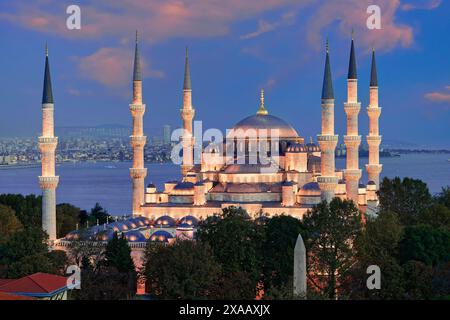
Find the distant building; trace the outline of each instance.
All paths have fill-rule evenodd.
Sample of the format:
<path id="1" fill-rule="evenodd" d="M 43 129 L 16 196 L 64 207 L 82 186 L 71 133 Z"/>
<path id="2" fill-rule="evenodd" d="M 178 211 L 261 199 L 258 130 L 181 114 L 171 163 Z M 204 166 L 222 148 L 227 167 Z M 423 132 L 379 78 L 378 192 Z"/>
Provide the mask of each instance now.
<path id="1" fill-rule="evenodd" d="M 169 145 L 171 142 L 171 126 L 169 125 L 164 125 L 163 130 L 163 144 L 165 145 Z"/>

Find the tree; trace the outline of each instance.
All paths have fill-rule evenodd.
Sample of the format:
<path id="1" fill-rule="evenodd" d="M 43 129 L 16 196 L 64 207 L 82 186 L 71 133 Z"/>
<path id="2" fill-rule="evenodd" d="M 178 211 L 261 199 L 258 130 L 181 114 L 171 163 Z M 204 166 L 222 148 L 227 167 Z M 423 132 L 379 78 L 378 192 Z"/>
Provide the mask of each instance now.
<path id="1" fill-rule="evenodd" d="M 148 243 L 145 254 L 143 274 L 146 280 L 146 289 L 148 293 L 161 299 L 205 299 L 218 296 L 216 294 L 221 273 L 220 265 L 215 260 L 212 251 L 208 244 L 186 240 L 184 241 L 177 241 L 172 245 L 167 246 Z"/>
<path id="2" fill-rule="evenodd" d="M 108 243 L 106 247 L 105 256 L 105 265 L 109 266 L 114 267 L 120 272 L 126 273 L 135 271 L 135 266 L 131 257 L 131 250 L 126 239 L 123 233 L 119 239 L 117 232 L 115 232 L 112 238 Z"/>
<path id="3" fill-rule="evenodd" d="M 58 267 L 55 263 L 54 254 L 49 254 L 47 246 L 47 235 L 43 232 L 41 228 L 33 227 L 27 227 L 23 230 L 16 233 L 4 244 L 0 248 L 0 265 L 4 265 L 3 272 L 3 276 L 10 278 L 16 278 L 38 272 L 54 273 L 58 273 Z"/>
<path id="4" fill-rule="evenodd" d="M 330 299 L 334 299 L 338 290 L 343 286 L 350 273 L 350 269 L 354 261 L 354 255 L 353 244 L 356 238 L 361 233 L 361 214 L 352 201 L 342 200 L 338 198 L 334 198 L 329 204 L 324 201 L 316 206 L 310 211 L 308 211 L 303 220 L 303 224 L 307 235 L 305 244 L 307 253 L 307 264 L 308 278 L 318 291 L 322 292 Z"/>
<path id="5" fill-rule="evenodd" d="M 90 220 L 91 224 L 96 224 L 98 220 L 99 225 L 100 224 L 104 224 L 108 222 L 106 221 L 111 218 L 106 209 L 105 209 L 98 203 L 96 203 L 94 207 L 94 208 L 91 209 L 90 216 Z"/>
<path id="6" fill-rule="evenodd" d="M 418 225 L 416 226 L 410 226 L 406 227 L 404 237 L 400 244 L 399 257 L 401 262 L 405 263 L 410 260 L 420 261 L 428 265 L 436 266 L 436 265 L 450 261 L 450 231 L 434 228 L 429 225 Z"/>
<path id="7" fill-rule="evenodd" d="M 428 208 L 432 203 L 432 198 L 426 184 L 420 180 L 409 178 L 405 178 L 402 180 L 398 177 L 392 179 L 384 178 L 380 186 L 378 193 L 381 210 L 394 212 L 399 215 L 400 221 L 403 225 L 409 225 L 416 224 L 420 213 Z"/>
<path id="8" fill-rule="evenodd" d="M 133 284 L 127 274 L 119 272 L 115 267 L 110 267 L 103 265 L 99 265 L 94 268 L 92 266 L 82 269 L 81 274 L 81 290 L 73 290 L 71 294 L 71 298 L 77 300 L 121 300 L 130 299 L 134 296 L 135 290 L 133 292 L 132 288 L 135 284 Z"/>
<path id="9" fill-rule="evenodd" d="M 450 186 L 445 186 L 447 187 L 443 187 L 440 193 L 439 193 L 434 197 L 434 201 L 435 203 L 443 205 L 450 209 Z"/>
<path id="10" fill-rule="evenodd" d="M 25 196 L 18 194 L 2 194 L 0 197 L 0 204 L 2 204 L 11 207 L 14 211 L 17 217 L 20 221 L 24 227 L 36 227 L 41 226 L 42 207 L 42 196 L 29 195 Z"/>
<path id="11" fill-rule="evenodd" d="M 251 284 L 248 288 L 248 292 L 243 299 L 251 296 L 255 297 L 257 286 L 261 279 L 262 272 L 263 254 L 262 246 L 264 242 L 264 227 L 249 219 L 247 212 L 241 208 L 233 207 L 224 208 L 220 217 L 211 217 L 205 220 L 197 231 L 197 237 L 199 241 L 207 243 L 212 249 L 215 258 L 221 265 L 224 278 L 229 279 L 231 275 L 241 272 L 245 273 L 249 277 Z"/>
<path id="12" fill-rule="evenodd" d="M 356 257 L 356 263 L 352 269 L 351 282 L 347 288 L 350 298 L 357 299 L 399 299 L 403 297 L 404 291 L 404 277 L 402 268 L 398 262 L 397 257 L 399 250 L 399 243 L 401 240 L 404 232 L 397 215 L 392 212 L 381 211 L 377 218 L 368 218 L 362 233 L 355 241 Z M 379 267 L 381 271 L 381 290 L 368 290 L 366 285 L 367 275 L 366 270 L 371 265 L 375 265 Z"/>
<path id="13" fill-rule="evenodd" d="M 17 218 L 13 209 L 8 206 L 0 204 L 0 245 L 3 244 L 9 240 L 13 234 L 23 229 L 23 226 Z"/>
<path id="14" fill-rule="evenodd" d="M 285 286 L 292 285 L 294 256 L 294 249 L 299 233 L 303 233 L 304 234 L 301 221 L 291 216 L 281 215 L 269 219 L 266 225 L 266 236 L 264 246 L 264 289 L 265 291 L 274 286 L 280 289 Z"/>
<path id="15" fill-rule="evenodd" d="M 431 226 L 434 228 L 441 228 L 450 231 L 450 208 L 442 204 L 438 203 L 432 205 L 428 208 L 419 213 L 418 219 L 418 223 L 422 224 L 426 224 Z"/>
<path id="16" fill-rule="evenodd" d="M 80 208 L 66 203 L 56 205 L 56 213 L 57 217 L 56 221 L 57 225 L 57 234 L 58 238 L 64 237 L 68 233 L 76 229 L 76 225 L 80 222 L 79 221 Z"/>
<path id="17" fill-rule="evenodd" d="M 405 298 L 410 299 L 418 300 L 419 299 L 430 299 L 433 295 L 432 288 L 433 268 L 424 264 L 424 263 L 417 261 L 411 260 L 403 265 L 403 269 L 405 274 Z"/>

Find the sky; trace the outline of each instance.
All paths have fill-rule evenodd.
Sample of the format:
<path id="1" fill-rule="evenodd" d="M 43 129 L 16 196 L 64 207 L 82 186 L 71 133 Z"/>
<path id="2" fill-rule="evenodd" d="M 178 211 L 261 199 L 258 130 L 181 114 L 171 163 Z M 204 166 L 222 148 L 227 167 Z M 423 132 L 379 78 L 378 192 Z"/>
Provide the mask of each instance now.
<path id="1" fill-rule="evenodd" d="M 420 146 L 450 148 L 450 1 L 430 0 L 326 0 L 145 0 L 85 0 L 81 1 L 45 0 L 2 0 L 0 4 L 0 137 L 23 136 L 37 136 L 41 125 L 41 102 L 46 41 L 48 42 L 55 108 L 55 126 L 92 126 L 106 124 L 132 125 L 129 111 L 135 30 L 139 30 L 143 71 L 144 102 L 147 106 L 144 122 L 147 129 L 169 124 L 175 127 L 181 126 L 181 113 L 185 47 L 189 45 L 189 52 L 194 106 L 197 120 L 203 120 L 203 128 L 230 128 L 241 119 L 256 112 L 259 105 L 259 90 L 265 88 L 265 105 L 269 112 L 286 120 L 304 137 L 315 136 L 320 132 L 320 101 L 325 55 L 325 38 L 329 38 L 331 63 L 335 96 L 335 115 L 336 131 L 342 141 L 346 121 L 343 105 L 346 95 L 346 81 L 352 28 L 354 32 L 359 80 L 359 99 L 362 104 L 359 130 L 364 137 L 368 131 L 368 119 L 365 110 L 368 104 L 371 47 L 376 49 L 381 108 L 380 128 L 383 139 L 409 142 Z M 69 30 L 66 25 L 68 5 L 77 4 L 81 10 L 81 30 Z M 381 29 L 370 30 L 365 23 L 370 15 L 367 11 L 368 5 L 379 5 L 381 15 Z"/>

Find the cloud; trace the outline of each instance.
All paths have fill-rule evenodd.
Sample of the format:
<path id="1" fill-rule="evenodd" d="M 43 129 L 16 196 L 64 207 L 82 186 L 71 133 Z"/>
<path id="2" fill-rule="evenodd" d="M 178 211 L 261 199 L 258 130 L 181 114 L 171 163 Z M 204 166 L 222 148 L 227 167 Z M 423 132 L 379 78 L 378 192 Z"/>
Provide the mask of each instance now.
<path id="1" fill-rule="evenodd" d="M 424 96 L 428 101 L 435 103 L 450 103 L 450 85 L 445 87 L 448 91 L 449 89 L 449 92 L 438 92 L 438 91 L 426 93 Z"/>
<path id="2" fill-rule="evenodd" d="M 283 14 L 280 20 L 273 22 L 268 22 L 264 20 L 259 20 L 257 30 L 240 36 L 240 39 L 245 40 L 257 37 L 261 35 L 274 30 L 280 27 L 293 24 L 296 17 L 296 13 L 294 12 L 288 12 L 284 14 Z"/>
<path id="3" fill-rule="evenodd" d="M 133 52 L 127 49 L 121 48 L 104 47 L 99 49 L 94 53 L 85 57 L 76 57 L 75 59 L 78 63 L 78 67 L 83 77 L 93 80 L 107 87 L 121 87 L 129 84 L 131 80 L 132 70 Z M 141 58 L 141 64 L 144 76 L 161 78 L 164 77 L 164 73 L 160 71 L 149 70 L 147 61 Z"/>
<path id="4" fill-rule="evenodd" d="M 405 3 L 401 5 L 401 9 L 405 11 L 408 11 L 418 9 L 427 10 L 431 10 L 435 9 L 441 5 L 442 1 L 443 0 L 424 0 L 426 1 L 415 0 L 415 2 L 413 3 Z"/>
<path id="5" fill-rule="evenodd" d="M 154 0 L 150 1 L 136 0 L 123 0 L 119 2 L 102 0 L 86 0 L 81 6 L 81 30 L 67 30 L 66 25 L 65 5 L 61 1 L 51 0 L 39 0 L 25 4 L 17 3 L 11 4 L 5 11 L 0 14 L 0 19 L 37 31 L 50 33 L 71 38 L 75 37 L 90 38 L 109 36 L 119 37 L 128 36 L 134 29 L 149 30 L 142 35 L 149 41 L 154 41 L 176 37 L 209 37 L 229 34 L 231 27 L 234 22 L 256 16 L 273 9 L 296 4 L 297 0 L 251 0 L 247 1 L 235 0 L 222 1 L 216 0 Z"/>
<path id="6" fill-rule="evenodd" d="M 340 1 L 327 1 L 317 8 L 308 22 L 306 28 L 308 31 L 307 37 L 310 44 L 317 50 L 323 47 L 323 38 L 322 34 L 326 28 L 336 25 L 338 31 L 342 34 L 349 36 L 352 28 L 355 30 L 359 45 L 367 49 L 374 47 L 382 51 L 388 51 L 398 46 L 409 47 L 413 41 L 413 30 L 410 26 L 398 23 L 396 20 L 396 15 L 400 5 L 400 0 L 381 0 L 376 2 L 381 12 L 381 29 L 368 30 L 366 23 L 369 16 L 366 10 L 368 6 L 374 3 L 370 0 L 342 0 Z M 363 37 L 358 37 L 358 34 L 363 34 Z"/>

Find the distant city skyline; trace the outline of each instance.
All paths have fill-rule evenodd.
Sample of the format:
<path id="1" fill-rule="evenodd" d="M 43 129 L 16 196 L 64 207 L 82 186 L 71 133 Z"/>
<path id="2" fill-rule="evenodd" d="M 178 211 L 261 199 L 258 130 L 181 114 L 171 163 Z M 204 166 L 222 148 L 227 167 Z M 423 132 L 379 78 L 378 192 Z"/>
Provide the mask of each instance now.
<path id="1" fill-rule="evenodd" d="M 3 1 L 0 5 L 0 35 L 3 43 L 0 59 L 4 61 L 0 83 L 2 102 L 0 121 L 0 136 L 36 136 L 40 129 L 40 99 L 42 87 L 44 44 L 48 41 L 55 101 L 55 123 L 57 127 L 80 126 L 94 126 L 109 123 L 131 126 L 128 107 L 130 97 L 134 32 L 140 29 L 143 64 L 143 97 L 147 110 L 144 117 L 145 131 L 160 124 L 168 124 L 175 128 L 180 127 L 179 111 L 182 101 L 184 47 L 189 44 L 194 108 L 197 120 L 202 120 L 205 128 L 231 129 L 235 120 L 254 113 L 258 106 L 259 88 L 265 88 L 267 109 L 270 113 L 289 120 L 302 137 L 314 136 L 320 129 L 320 91 L 323 72 L 323 51 L 326 36 L 330 38 L 331 63 L 336 97 L 336 132 L 341 137 L 345 133 L 343 104 L 346 94 L 345 80 L 351 29 L 355 28 L 355 40 L 359 78 L 359 94 L 363 109 L 367 106 L 371 47 L 375 46 L 380 77 L 380 106 L 384 109 L 380 125 L 384 139 L 396 139 L 422 146 L 449 147 L 450 99 L 450 78 L 444 70 L 450 70 L 450 45 L 447 41 L 449 2 L 437 1 L 432 5 L 427 1 L 375 1 L 381 7 L 382 30 L 368 30 L 366 26 L 366 7 L 374 1 L 347 0 L 344 7 L 333 2 L 305 1 L 250 2 L 238 11 L 232 3 L 219 5 L 223 15 L 215 16 L 216 4 L 193 1 L 188 4 L 180 3 L 178 10 L 159 1 L 128 7 L 123 4 L 99 6 L 95 1 L 87 0 L 81 6 L 83 21 L 81 30 L 66 30 L 64 3 L 51 0 L 43 4 Z M 359 117 L 362 136 L 367 134 L 368 117 L 362 112 Z M 106 14 L 106 19 L 98 22 L 95 18 L 100 11 Z M 113 22 L 119 14 L 124 24 Z M 167 27 L 165 21 L 180 21 Z M 175 15 L 184 11 L 182 17 Z"/>

